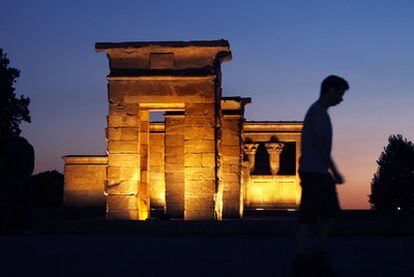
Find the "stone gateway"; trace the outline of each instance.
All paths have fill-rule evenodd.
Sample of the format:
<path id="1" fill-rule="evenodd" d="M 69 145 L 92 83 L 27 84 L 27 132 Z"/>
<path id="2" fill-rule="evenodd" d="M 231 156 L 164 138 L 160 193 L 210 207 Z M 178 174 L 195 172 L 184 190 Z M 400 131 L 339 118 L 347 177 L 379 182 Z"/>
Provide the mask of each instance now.
<path id="1" fill-rule="evenodd" d="M 64 205 L 74 207 L 106 207 L 107 219 L 143 220 L 165 212 L 174 219 L 195 220 L 217 220 L 242 217 L 244 209 L 296 209 L 300 201 L 299 177 L 297 173 L 302 122 L 282 121 L 268 121 L 262 122 L 246 121 L 244 117 L 245 106 L 251 102 L 251 98 L 231 97 L 222 97 L 221 79 L 221 63 L 231 60 L 230 46 L 227 40 L 180 42 L 170 41 L 152 42 L 96 43 L 96 51 L 106 53 L 109 60 L 110 72 L 107 77 L 109 105 L 106 130 L 107 155 L 97 156 L 65 156 Z M 163 112 L 163 122 L 150 122 L 151 112 Z"/>

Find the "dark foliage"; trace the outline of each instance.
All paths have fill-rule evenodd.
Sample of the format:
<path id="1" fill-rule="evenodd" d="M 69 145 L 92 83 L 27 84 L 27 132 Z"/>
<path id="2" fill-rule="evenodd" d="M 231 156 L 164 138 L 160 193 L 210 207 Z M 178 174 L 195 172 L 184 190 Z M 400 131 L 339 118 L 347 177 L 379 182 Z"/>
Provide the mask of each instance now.
<path id="1" fill-rule="evenodd" d="M 33 202 L 36 207 L 47 208 L 60 207 L 62 203 L 63 198 L 64 180 L 64 175 L 55 170 L 51 171 L 46 171 L 32 176 L 33 192 Z"/>
<path id="2" fill-rule="evenodd" d="M 20 75 L 20 71 L 16 69 L 9 66 L 9 61 L 6 54 L 0 48 L 0 119 L 6 126 L 11 134 L 15 135 L 19 135 L 21 132 L 19 126 L 22 121 L 31 122 L 29 111 L 28 107 L 30 102 L 30 98 L 24 96 L 20 96 L 20 98 L 17 98 L 15 92 L 14 84 L 16 80 Z"/>
<path id="3" fill-rule="evenodd" d="M 369 196 L 369 201 L 374 209 L 385 211 L 394 211 L 398 210 L 405 211 L 410 211 L 414 210 L 414 146 L 413 142 L 407 140 L 400 135 L 391 135 L 388 140 L 388 145 L 384 149 L 377 161 L 378 169 L 373 178 L 371 185 L 371 193 Z"/>

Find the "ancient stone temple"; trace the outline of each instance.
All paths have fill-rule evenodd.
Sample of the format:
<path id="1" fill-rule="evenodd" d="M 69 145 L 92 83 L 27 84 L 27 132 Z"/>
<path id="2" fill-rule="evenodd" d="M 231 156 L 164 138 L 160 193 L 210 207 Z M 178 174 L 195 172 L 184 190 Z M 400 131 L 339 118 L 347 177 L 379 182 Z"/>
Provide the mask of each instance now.
<path id="1" fill-rule="evenodd" d="M 66 206 L 85 207 L 106 207 L 107 219 L 124 219 L 143 220 L 161 213 L 167 213 L 172 219 L 199 220 L 217 220 L 242 217 L 244 209 L 295 209 L 299 205 L 300 193 L 297 171 L 300 146 L 301 122 L 274 121 L 258 122 L 246 121 L 244 117 L 245 106 L 251 102 L 251 98 L 231 97 L 222 97 L 221 79 L 221 63 L 231 60 L 230 46 L 226 40 L 211 41 L 96 43 L 96 51 L 106 53 L 109 60 L 108 91 L 109 106 L 106 131 L 107 155 L 97 156 L 65 156 L 65 181 L 64 202 Z M 151 122 L 149 114 L 163 112 L 163 121 Z"/>

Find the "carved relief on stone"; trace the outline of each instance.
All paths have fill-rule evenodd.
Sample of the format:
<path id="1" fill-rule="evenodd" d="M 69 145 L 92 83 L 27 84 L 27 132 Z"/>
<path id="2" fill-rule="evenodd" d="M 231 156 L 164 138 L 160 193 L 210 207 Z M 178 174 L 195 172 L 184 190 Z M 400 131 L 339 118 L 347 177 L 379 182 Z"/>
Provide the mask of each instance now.
<path id="1" fill-rule="evenodd" d="M 270 143 L 265 143 L 265 146 L 267 151 L 269 155 L 269 159 L 272 175 L 276 175 L 279 170 L 280 166 L 280 155 L 283 149 L 284 145 L 283 143 L 273 142 L 268 142 Z"/>
<path id="2" fill-rule="evenodd" d="M 259 145 L 258 143 L 245 143 L 243 146 L 243 151 L 248 157 L 249 162 L 249 166 L 250 172 L 252 172 L 254 171 L 255 161 L 255 155 L 257 151 L 257 149 Z"/>

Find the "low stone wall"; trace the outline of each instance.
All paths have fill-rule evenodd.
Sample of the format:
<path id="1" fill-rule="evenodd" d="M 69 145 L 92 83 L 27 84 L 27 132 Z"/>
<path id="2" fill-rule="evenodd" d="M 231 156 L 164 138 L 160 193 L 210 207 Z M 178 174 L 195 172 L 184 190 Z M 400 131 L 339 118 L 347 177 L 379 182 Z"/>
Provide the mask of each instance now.
<path id="1" fill-rule="evenodd" d="M 64 171 L 64 206 L 69 207 L 105 207 L 106 205 L 105 185 L 107 162 L 107 156 L 63 156 L 65 162 Z"/>
<path id="2" fill-rule="evenodd" d="M 299 182 L 296 176 L 283 176 L 261 175 L 252 175 L 248 183 L 245 188 L 245 202 L 244 204 L 246 209 L 254 209 L 258 208 L 269 209 L 297 209 L 299 205 L 301 193 Z"/>

